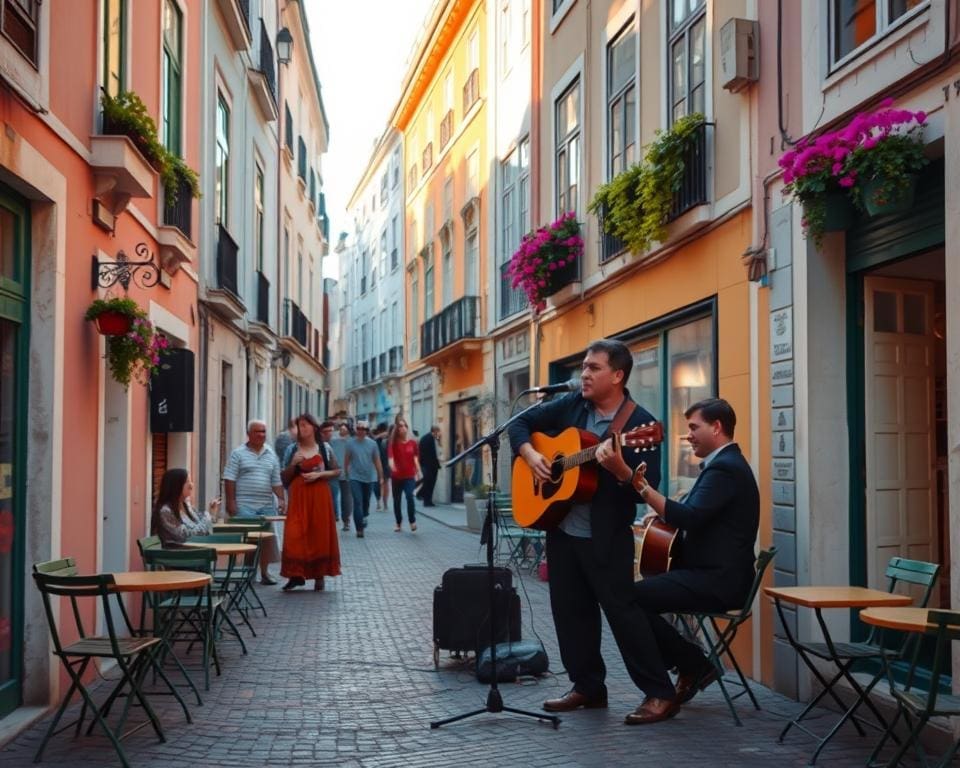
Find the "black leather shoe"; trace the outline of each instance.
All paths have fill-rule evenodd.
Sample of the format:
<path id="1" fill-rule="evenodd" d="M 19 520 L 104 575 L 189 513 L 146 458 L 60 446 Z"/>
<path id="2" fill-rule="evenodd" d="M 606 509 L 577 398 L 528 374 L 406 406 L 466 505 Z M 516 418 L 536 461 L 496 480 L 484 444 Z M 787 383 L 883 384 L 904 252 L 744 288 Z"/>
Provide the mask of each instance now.
<path id="1" fill-rule="evenodd" d="M 564 712 L 573 711 L 580 708 L 588 709 L 601 708 L 607 708 L 607 696 L 606 692 L 597 697 L 589 697 L 573 689 L 560 698 L 548 700 L 543 703 L 543 710 L 550 712 Z"/>
<path id="2" fill-rule="evenodd" d="M 718 680 L 721 675 L 714 665 L 711 663 L 703 669 L 691 675 L 679 675 L 676 685 L 676 699 L 681 704 L 687 703 L 699 692 Z"/>

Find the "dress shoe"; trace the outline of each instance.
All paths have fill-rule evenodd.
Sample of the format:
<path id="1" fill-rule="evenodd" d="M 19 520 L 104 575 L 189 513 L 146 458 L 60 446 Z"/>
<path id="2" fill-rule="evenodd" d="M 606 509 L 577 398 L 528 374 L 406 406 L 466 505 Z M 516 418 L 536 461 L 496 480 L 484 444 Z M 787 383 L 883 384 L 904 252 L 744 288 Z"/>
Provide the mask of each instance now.
<path id="1" fill-rule="evenodd" d="M 410 523 L 410 529 L 413 533 L 414 532 L 417 530 L 417 523 L 413 522 L 414 523 Z"/>
<path id="2" fill-rule="evenodd" d="M 548 700 L 543 703 L 543 710 L 550 712 L 564 712 L 573 711 L 580 708 L 588 709 L 601 708 L 607 708 L 607 696 L 605 691 L 601 696 L 593 697 L 589 697 L 573 689 L 560 698 Z"/>
<path id="3" fill-rule="evenodd" d="M 662 699 L 648 696 L 634 712 L 627 715 L 625 719 L 625 725 L 639 725 L 656 723 L 674 717 L 680 709 L 681 704 L 678 698 L 668 699 Z"/>
<path id="4" fill-rule="evenodd" d="M 688 675 L 681 674 L 678 678 L 676 685 L 677 701 L 681 704 L 687 703 L 695 696 L 697 692 L 701 691 L 719 679 L 720 673 L 712 663 L 695 673 Z"/>

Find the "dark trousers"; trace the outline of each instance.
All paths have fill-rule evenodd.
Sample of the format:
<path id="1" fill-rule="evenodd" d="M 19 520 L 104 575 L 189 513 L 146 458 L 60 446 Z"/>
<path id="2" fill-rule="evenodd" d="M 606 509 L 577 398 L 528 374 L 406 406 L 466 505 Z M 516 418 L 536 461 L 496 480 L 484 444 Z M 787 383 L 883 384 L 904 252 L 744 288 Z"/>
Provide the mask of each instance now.
<path id="1" fill-rule="evenodd" d="M 678 570 L 669 573 L 647 577 L 633 586 L 637 605 L 646 612 L 661 657 L 667 669 L 676 668 L 681 675 L 694 674 L 702 670 L 707 662 L 701 647 L 683 638 L 674 626 L 662 617 L 662 613 L 694 611 L 723 611 L 725 607 L 720 599 L 709 592 L 710 573 Z"/>
<path id="2" fill-rule="evenodd" d="M 366 526 L 365 518 L 369 515 L 369 508 L 373 487 L 378 483 L 372 482 L 367 482 L 354 480 L 350 480 L 351 491 L 353 500 L 353 512 L 355 527 L 358 532 L 363 530 Z"/>
<path id="3" fill-rule="evenodd" d="M 605 666 L 601 653 L 601 608 L 607 619 L 631 679 L 647 695 L 659 698 L 674 698 L 675 690 L 663 661 L 646 611 L 637 604 L 633 589 L 634 542 L 630 528 L 616 533 L 607 552 L 601 558 L 592 539 L 573 537 L 558 529 L 547 534 L 547 550 L 551 604 L 563 663 L 576 691 L 594 698 L 605 693 Z"/>
<path id="4" fill-rule="evenodd" d="M 423 482 L 421 492 L 421 497 L 425 505 L 433 505 L 433 496 L 438 474 L 438 468 L 423 468 Z"/>
<path id="5" fill-rule="evenodd" d="M 402 495 L 406 497 L 408 518 L 410 523 L 416 522 L 416 511 L 413 492 L 415 482 L 413 478 L 403 479 L 392 478 L 392 487 L 393 505 L 396 524 L 399 525 L 402 523 L 401 500 Z"/>

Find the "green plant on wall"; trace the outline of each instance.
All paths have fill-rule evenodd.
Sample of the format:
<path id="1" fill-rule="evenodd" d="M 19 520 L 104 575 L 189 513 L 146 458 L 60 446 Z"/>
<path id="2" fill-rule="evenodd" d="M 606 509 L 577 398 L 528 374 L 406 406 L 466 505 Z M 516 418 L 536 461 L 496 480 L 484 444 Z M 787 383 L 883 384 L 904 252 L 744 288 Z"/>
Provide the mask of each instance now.
<path id="1" fill-rule="evenodd" d="M 101 315 L 108 312 L 120 314 L 131 318 L 129 330 L 123 334 L 107 336 L 105 357 L 112 377 L 126 389 L 132 378 L 144 385 L 149 383 L 150 377 L 161 365 L 161 356 L 167 352 L 169 344 L 165 336 L 158 333 L 144 311 L 134 300 L 127 298 L 96 299 L 85 312 L 85 320 L 94 321 Z"/>
<path id="2" fill-rule="evenodd" d="M 174 206 L 178 199 L 181 180 L 188 185 L 194 197 L 200 197 L 199 177 L 181 158 L 167 150 L 159 140 L 156 124 L 143 102 L 135 92 L 125 91 L 113 96 L 105 92 L 100 96 L 103 115 L 103 132 L 107 135 L 122 135 L 129 138 L 147 161 L 159 174 L 164 187 L 166 206 Z"/>
<path id="3" fill-rule="evenodd" d="M 641 253 L 649 249 L 654 242 L 663 242 L 675 194 L 680 189 L 690 148 L 705 120 L 703 115 L 698 113 L 683 117 L 666 130 L 656 132 L 656 138 L 648 147 L 643 161 L 632 166 L 599 187 L 589 205 L 589 211 L 601 217 L 604 231 L 620 239 L 633 253 Z"/>

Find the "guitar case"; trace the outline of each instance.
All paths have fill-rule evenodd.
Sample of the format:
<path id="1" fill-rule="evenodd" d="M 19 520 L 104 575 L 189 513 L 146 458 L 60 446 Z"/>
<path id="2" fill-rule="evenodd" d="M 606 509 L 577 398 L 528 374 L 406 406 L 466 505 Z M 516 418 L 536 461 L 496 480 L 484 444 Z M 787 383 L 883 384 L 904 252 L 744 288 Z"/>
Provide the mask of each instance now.
<path id="1" fill-rule="evenodd" d="M 439 668 L 439 650 L 443 649 L 459 653 L 474 652 L 490 645 L 488 576 L 486 564 L 468 564 L 461 568 L 451 568 L 443 574 L 441 585 L 435 588 L 433 599 L 434 666 Z M 521 637 L 521 623 L 520 600 L 512 581 L 512 573 L 508 568 L 494 567 L 497 643 L 519 641 Z"/>

